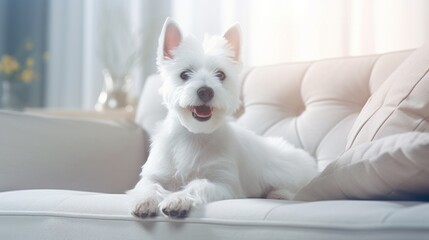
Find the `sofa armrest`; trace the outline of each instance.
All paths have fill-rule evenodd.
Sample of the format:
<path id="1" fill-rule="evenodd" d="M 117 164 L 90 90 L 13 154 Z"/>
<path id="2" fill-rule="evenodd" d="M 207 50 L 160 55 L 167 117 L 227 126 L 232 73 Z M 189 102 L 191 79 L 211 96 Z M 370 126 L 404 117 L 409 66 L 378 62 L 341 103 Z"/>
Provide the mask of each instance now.
<path id="1" fill-rule="evenodd" d="M 0 191 L 5 191 L 40 188 L 49 189 L 63 189 L 115 193 L 121 193 L 133 187 L 138 180 L 141 167 L 147 156 L 147 135 L 141 128 L 130 122 L 123 123 L 115 122 L 83 120 L 55 117 L 39 116 L 34 114 L 0 111 Z"/>

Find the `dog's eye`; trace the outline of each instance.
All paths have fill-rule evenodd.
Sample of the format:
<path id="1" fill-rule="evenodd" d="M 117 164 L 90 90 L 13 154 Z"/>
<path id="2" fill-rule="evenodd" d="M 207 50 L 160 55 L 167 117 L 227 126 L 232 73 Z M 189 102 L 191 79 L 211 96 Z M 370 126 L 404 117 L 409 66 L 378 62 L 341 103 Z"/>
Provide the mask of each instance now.
<path id="1" fill-rule="evenodd" d="M 226 76 L 224 72 L 219 70 L 217 71 L 216 71 L 215 75 L 218 79 L 222 81 L 225 80 Z"/>
<path id="2" fill-rule="evenodd" d="M 181 71 L 180 78 L 185 81 L 189 79 L 191 74 L 191 71 L 190 70 L 186 70 L 182 72 Z"/>

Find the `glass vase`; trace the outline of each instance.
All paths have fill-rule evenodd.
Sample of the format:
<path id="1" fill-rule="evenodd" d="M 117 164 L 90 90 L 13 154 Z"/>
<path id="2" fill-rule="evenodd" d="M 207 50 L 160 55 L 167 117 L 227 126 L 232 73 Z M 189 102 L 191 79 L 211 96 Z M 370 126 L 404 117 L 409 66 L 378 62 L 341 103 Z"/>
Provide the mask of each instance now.
<path id="1" fill-rule="evenodd" d="M 130 93 L 130 89 L 132 81 L 131 77 L 129 75 L 117 76 L 112 75 L 108 70 L 103 71 L 104 81 L 104 85 L 103 89 L 98 98 L 95 108 L 97 111 L 116 110 L 121 110 L 132 111 L 134 108 L 131 94 Z"/>
<path id="2" fill-rule="evenodd" d="M 20 105 L 18 99 L 13 92 L 12 85 L 11 81 L 7 80 L 1 80 L 0 93 L 0 108 L 2 109 L 11 110 L 15 110 L 19 109 Z"/>

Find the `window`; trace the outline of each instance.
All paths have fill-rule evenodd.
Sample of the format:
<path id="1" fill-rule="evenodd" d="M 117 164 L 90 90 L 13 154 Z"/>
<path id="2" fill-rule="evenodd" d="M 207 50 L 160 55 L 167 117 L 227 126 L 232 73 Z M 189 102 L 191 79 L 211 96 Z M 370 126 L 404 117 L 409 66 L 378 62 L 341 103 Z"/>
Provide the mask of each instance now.
<path id="1" fill-rule="evenodd" d="M 0 72 L 1 90 L 3 94 L 1 95 L 3 108 L 10 107 L 41 107 L 44 103 L 45 90 L 44 89 L 46 77 L 49 54 L 47 47 L 47 29 L 48 17 L 47 12 L 48 0 L 35 0 L 31 1 L 17 0 L 4 0 L 0 2 Z"/>

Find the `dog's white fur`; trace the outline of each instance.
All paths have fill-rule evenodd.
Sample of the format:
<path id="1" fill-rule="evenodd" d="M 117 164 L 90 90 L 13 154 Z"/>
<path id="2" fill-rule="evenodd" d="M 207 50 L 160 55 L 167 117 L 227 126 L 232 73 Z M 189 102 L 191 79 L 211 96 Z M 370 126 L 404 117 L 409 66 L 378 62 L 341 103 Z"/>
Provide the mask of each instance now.
<path id="1" fill-rule="evenodd" d="M 207 37 L 202 44 L 192 37 L 183 38 L 178 26 L 174 21 L 167 19 L 160 37 L 157 63 L 164 82 L 162 89 L 164 103 L 168 109 L 168 114 L 153 138 L 150 155 L 141 172 L 141 179 L 134 188 L 127 193 L 137 200 L 132 211 L 134 215 L 141 217 L 151 217 L 160 213 L 172 217 L 185 217 L 191 208 L 212 201 L 235 198 L 256 197 L 291 199 L 298 190 L 316 175 L 315 160 L 306 152 L 293 146 L 281 139 L 261 137 L 226 120 L 239 106 L 239 76 L 241 68 L 240 57 L 240 31 L 238 25 L 232 27 L 222 36 Z M 207 105 L 213 109 L 209 121 L 199 121 L 192 115 L 191 106 Z M 214 97 L 208 102 L 203 102 L 196 92 L 202 87 L 213 88 Z M 187 69 L 192 70 L 188 80 L 184 81 L 179 75 Z M 216 74 L 220 69 L 225 73 L 226 79 L 221 81 Z"/>

